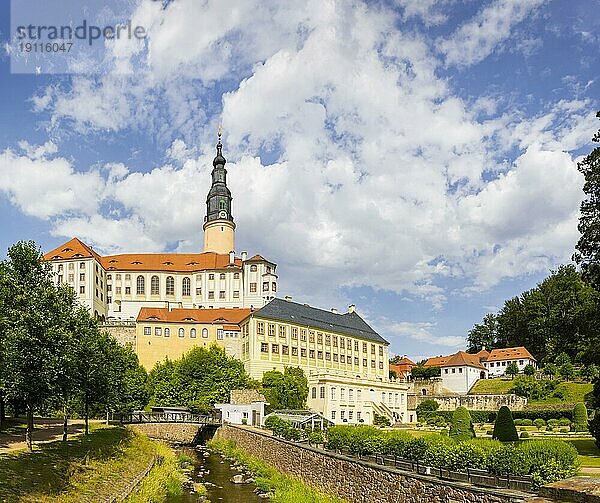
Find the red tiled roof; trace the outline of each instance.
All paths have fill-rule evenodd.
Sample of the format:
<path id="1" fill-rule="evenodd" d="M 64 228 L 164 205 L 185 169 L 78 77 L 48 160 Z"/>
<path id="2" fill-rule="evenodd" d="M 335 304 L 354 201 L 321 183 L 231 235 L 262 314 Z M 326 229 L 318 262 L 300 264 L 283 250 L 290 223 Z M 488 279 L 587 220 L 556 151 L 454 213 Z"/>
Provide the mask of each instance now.
<path id="1" fill-rule="evenodd" d="M 238 324 L 251 313 L 251 309 L 235 308 L 199 309 L 180 309 L 156 308 L 142 307 L 137 318 L 137 322 L 146 321 L 157 321 L 171 323 L 179 323 L 183 322 L 213 324 L 211 323 L 225 324 L 234 328 L 224 328 L 227 330 L 239 330 Z"/>
<path id="2" fill-rule="evenodd" d="M 474 355 L 478 356 L 478 357 L 482 360 L 486 359 L 489 355 L 490 354 L 487 350 L 483 349 L 482 349 Z"/>
<path id="3" fill-rule="evenodd" d="M 518 359 L 527 359 L 536 360 L 530 353 L 526 348 L 521 346 L 521 347 L 506 348 L 500 349 L 493 349 L 489 354 L 485 361 L 496 361 Z"/>
<path id="4" fill-rule="evenodd" d="M 450 356 L 441 356 L 437 357 L 433 357 L 428 359 L 423 365 L 425 367 L 439 367 L 446 363 L 449 360 Z"/>
<path id="5" fill-rule="evenodd" d="M 122 254 L 107 256 L 101 256 L 88 246 L 77 238 L 73 239 L 44 255 L 44 260 L 67 260 L 81 258 L 95 258 L 108 271 L 154 271 L 177 272 L 192 272 L 205 270 L 241 268 L 243 263 L 240 258 L 235 258 L 233 266 L 229 264 L 229 254 L 219 254 L 212 252 L 189 254 L 166 253 L 160 254 Z M 266 260 L 257 255 L 262 260 Z"/>
<path id="6" fill-rule="evenodd" d="M 229 265 L 229 254 L 219 254 L 212 252 L 194 254 L 177 254 L 173 253 L 159 254 L 124 254 L 101 257 L 101 263 L 106 270 L 132 271 L 158 271 L 191 272 L 205 270 L 235 268 L 241 268 L 242 263 L 240 259 L 236 258 L 234 262 L 235 265 Z"/>
<path id="7" fill-rule="evenodd" d="M 261 261 L 270 263 L 272 263 L 260 255 L 258 254 L 255 255 L 249 259 L 248 258 L 248 262 L 253 261 Z"/>
<path id="8" fill-rule="evenodd" d="M 240 331 L 240 327 L 237 325 L 224 325 L 223 328 L 223 330 L 230 331 Z"/>
<path id="9" fill-rule="evenodd" d="M 469 366 L 479 368 L 485 370 L 485 367 L 480 362 L 480 358 L 476 355 L 469 354 L 463 351 L 460 351 L 452 355 L 429 358 L 424 365 L 426 367 L 441 367 L 464 366 Z"/>
<path id="10" fill-rule="evenodd" d="M 64 259 L 62 260 L 81 258 L 96 258 L 99 262 L 102 258 L 91 248 L 77 238 L 72 238 L 71 240 L 49 252 L 44 255 L 43 259 L 47 261 L 50 260 L 57 260 Z"/>

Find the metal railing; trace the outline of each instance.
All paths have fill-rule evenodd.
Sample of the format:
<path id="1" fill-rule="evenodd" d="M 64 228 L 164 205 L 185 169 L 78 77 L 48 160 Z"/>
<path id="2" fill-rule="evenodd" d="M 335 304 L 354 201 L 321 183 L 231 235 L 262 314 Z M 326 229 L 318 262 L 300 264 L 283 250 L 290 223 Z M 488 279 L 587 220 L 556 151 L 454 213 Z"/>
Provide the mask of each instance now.
<path id="1" fill-rule="evenodd" d="M 121 422 L 128 424 L 151 423 L 179 423 L 210 424 L 219 424 L 222 422 L 218 419 L 210 416 L 198 414 L 194 414 L 187 412 L 174 412 L 154 413 L 137 412 L 122 416 Z"/>
<path id="2" fill-rule="evenodd" d="M 515 475 L 505 476 L 492 474 L 484 470 L 469 468 L 464 471 L 455 470 L 444 467 L 436 467 L 430 466 L 422 461 L 403 458 L 394 456 L 368 455 L 358 456 L 345 451 L 339 451 L 344 455 L 370 461 L 380 465 L 395 467 L 405 471 L 409 471 L 424 475 L 435 477 L 441 479 L 468 483 L 479 486 L 508 489 L 526 492 L 532 492 L 533 477 L 530 475 L 525 475 L 519 476 Z"/>

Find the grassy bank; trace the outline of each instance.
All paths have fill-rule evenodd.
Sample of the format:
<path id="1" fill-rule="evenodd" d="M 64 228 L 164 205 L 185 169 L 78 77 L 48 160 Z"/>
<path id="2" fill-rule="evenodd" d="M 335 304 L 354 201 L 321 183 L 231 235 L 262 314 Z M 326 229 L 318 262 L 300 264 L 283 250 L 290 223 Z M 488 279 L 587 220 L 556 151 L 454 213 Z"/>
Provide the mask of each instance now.
<path id="1" fill-rule="evenodd" d="M 575 439 L 571 440 L 567 440 L 567 442 L 573 445 L 578 451 L 581 467 L 600 467 L 600 449 L 595 444 L 594 439 Z"/>
<path id="2" fill-rule="evenodd" d="M 125 500 L 125 503 L 163 503 L 168 496 L 180 496 L 183 491 L 183 482 L 185 478 L 180 469 L 180 459 L 171 448 L 164 444 L 156 443 L 156 449 L 157 461 L 152 469 L 135 491 Z"/>
<path id="3" fill-rule="evenodd" d="M 228 457 L 233 458 L 238 462 L 246 466 L 255 476 L 255 485 L 266 492 L 274 492 L 274 497 L 270 500 L 274 503 L 344 503 L 344 501 L 336 497 L 326 495 L 316 490 L 297 479 L 280 473 L 267 465 L 263 461 L 249 455 L 237 447 L 233 441 L 213 440 L 208 443 L 209 447 Z"/>
<path id="4" fill-rule="evenodd" d="M 158 454 L 166 456 L 165 446 L 120 427 L 93 429 L 89 436 L 80 436 L 72 439 L 65 443 L 59 441 L 41 444 L 32 452 L 22 451 L 0 455 L 0 501 L 8 503 L 16 502 L 69 503 L 82 500 L 99 501 L 127 488 L 132 480 L 147 467 L 154 456 Z M 163 463 L 159 468 L 171 465 Z"/>
<path id="5" fill-rule="evenodd" d="M 556 393 L 565 398 L 552 397 L 548 397 L 541 400 L 530 400 L 529 405 L 547 405 L 565 403 L 570 403 L 585 402 L 593 389 L 593 384 L 589 383 L 571 382 L 562 382 L 557 385 Z M 514 381 L 510 379 L 496 378 L 494 379 L 482 379 L 476 382 L 469 392 L 469 394 L 506 394 L 511 392 Z"/>

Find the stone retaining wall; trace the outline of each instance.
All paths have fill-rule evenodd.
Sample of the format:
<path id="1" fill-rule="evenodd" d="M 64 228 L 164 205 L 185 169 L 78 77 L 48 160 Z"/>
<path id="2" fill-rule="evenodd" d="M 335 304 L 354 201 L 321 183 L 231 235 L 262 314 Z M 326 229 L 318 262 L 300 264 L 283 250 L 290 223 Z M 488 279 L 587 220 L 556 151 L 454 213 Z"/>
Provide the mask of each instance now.
<path id="1" fill-rule="evenodd" d="M 132 430 L 143 435 L 156 439 L 185 444 L 192 444 L 201 427 L 197 424 L 183 423 L 143 423 L 141 424 L 131 424 L 127 426 Z"/>
<path id="2" fill-rule="evenodd" d="M 523 410 L 529 401 L 525 398 L 512 394 L 483 394 L 481 395 L 460 395 L 446 396 L 442 395 L 420 396 L 415 396 L 414 409 L 420 403 L 425 400 L 434 400 L 439 403 L 439 411 L 452 411 L 461 406 L 471 410 L 496 411 L 502 406 L 507 406 L 513 411 Z M 409 410 L 412 404 L 409 399 Z"/>
<path id="3" fill-rule="evenodd" d="M 404 471 L 391 467 L 382 466 L 276 438 L 265 432 L 249 427 L 232 426 L 227 424 L 217 429 L 214 439 L 233 440 L 239 448 L 263 461 L 277 470 L 300 478 L 306 483 L 329 494 L 338 496 L 346 501 L 358 503 L 515 503 L 524 501 L 529 495 L 522 493 L 500 489 L 481 488 L 458 482 L 444 481 Z"/>

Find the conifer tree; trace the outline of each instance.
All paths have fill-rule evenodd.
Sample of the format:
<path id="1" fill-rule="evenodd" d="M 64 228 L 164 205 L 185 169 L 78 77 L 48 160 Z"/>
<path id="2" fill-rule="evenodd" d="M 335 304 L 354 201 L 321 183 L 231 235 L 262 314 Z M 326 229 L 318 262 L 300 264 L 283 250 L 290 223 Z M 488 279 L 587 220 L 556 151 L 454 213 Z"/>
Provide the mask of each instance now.
<path id="1" fill-rule="evenodd" d="M 449 436 L 459 441 L 468 440 L 475 437 L 474 429 L 472 423 L 470 414 L 466 408 L 462 407 L 457 407 L 453 413 Z"/>
<path id="2" fill-rule="evenodd" d="M 505 442 L 518 441 L 518 435 L 510 409 L 506 406 L 502 406 L 499 410 L 494 424 L 494 428 L 492 438 Z"/>

